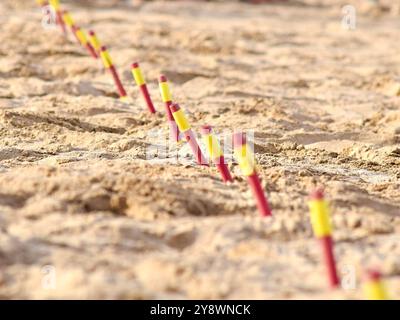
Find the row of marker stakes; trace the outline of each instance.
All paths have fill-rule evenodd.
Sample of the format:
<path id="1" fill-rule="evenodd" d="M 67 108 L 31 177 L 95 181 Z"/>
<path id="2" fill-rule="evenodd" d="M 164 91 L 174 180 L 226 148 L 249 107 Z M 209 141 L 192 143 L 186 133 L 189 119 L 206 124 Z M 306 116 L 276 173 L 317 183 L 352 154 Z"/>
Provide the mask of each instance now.
<path id="1" fill-rule="evenodd" d="M 80 44 L 87 49 L 90 55 L 96 59 L 100 57 L 106 70 L 110 72 L 113 78 L 121 99 L 127 99 L 127 95 L 110 55 L 106 47 L 101 45 L 99 40 L 94 31 L 91 30 L 88 37 L 80 27 L 76 25 L 70 13 L 61 9 L 59 0 L 50 0 L 49 2 L 56 13 L 58 23 L 64 32 L 67 26 Z M 172 96 L 166 76 L 161 75 L 159 79 L 159 87 L 162 99 L 165 105 L 167 118 L 170 128 L 170 138 L 174 141 L 179 142 L 181 137 L 185 139 L 191 149 L 194 156 L 198 164 L 208 166 L 208 162 L 202 152 L 195 135 L 185 114 L 178 104 L 173 103 Z M 254 156 L 246 142 L 246 138 L 244 133 L 236 133 L 233 137 L 235 154 L 244 175 L 248 177 L 248 181 L 253 192 L 259 211 L 262 216 L 270 216 L 271 212 L 255 167 Z M 212 133 L 212 128 L 209 126 L 204 126 L 201 131 L 211 159 L 221 173 L 222 180 L 227 183 L 234 182 L 230 173 L 217 138 Z M 146 82 L 138 62 L 134 62 L 131 67 L 133 77 L 141 92 L 149 112 L 153 114 L 157 112 L 156 111 L 148 90 Z M 46 4 L 43 1 L 41 5 Z"/>
<path id="2" fill-rule="evenodd" d="M 324 198 L 323 190 L 317 190 L 310 194 L 309 206 L 311 223 L 314 233 L 320 244 L 327 275 L 328 283 L 331 288 L 338 288 L 340 284 L 334 253 L 334 244 L 332 236 L 332 228 L 328 203 Z M 80 27 L 76 25 L 70 13 L 61 9 L 60 0 L 35 0 L 41 6 L 50 5 L 55 12 L 57 26 L 58 24 L 66 36 L 68 27 L 79 44 L 86 48 L 90 55 L 96 59 L 101 58 L 105 69 L 109 71 L 113 79 L 120 97 L 123 101 L 127 99 L 127 95 L 107 48 L 101 45 L 99 40 L 94 31 L 89 31 L 88 35 Z M 187 141 L 198 164 L 203 165 L 209 165 L 201 150 L 194 133 L 184 112 L 176 102 L 174 104 L 166 75 L 161 75 L 159 79 L 159 88 L 165 108 L 170 130 L 170 137 L 172 141 L 179 142 L 182 136 Z M 243 175 L 247 177 L 248 182 L 256 201 L 257 207 L 262 217 L 267 217 L 272 215 L 269 205 L 264 193 L 256 167 L 255 157 L 246 140 L 246 134 L 239 132 L 233 135 L 234 154 Z M 224 158 L 224 155 L 217 137 L 213 134 L 211 126 L 206 125 L 201 128 L 201 132 L 210 160 L 214 163 L 221 175 L 222 179 L 225 183 L 232 183 L 233 179 Z M 365 273 L 364 290 L 367 299 L 378 300 L 389 299 L 381 274 L 376 270 L 367 270 Z M 134 62 L 131 67 L 133 77 L 141 92 L 149 112 L 153 114 L 156 113 L 144 76 L 138 62 Z"/>

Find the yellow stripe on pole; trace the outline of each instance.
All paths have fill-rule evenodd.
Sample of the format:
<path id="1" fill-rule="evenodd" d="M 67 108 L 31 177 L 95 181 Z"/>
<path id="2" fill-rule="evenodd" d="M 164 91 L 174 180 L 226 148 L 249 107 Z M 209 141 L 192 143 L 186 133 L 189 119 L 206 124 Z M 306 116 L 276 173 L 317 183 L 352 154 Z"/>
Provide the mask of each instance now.
<path id="1" fill-rule="evenodd" d="M 328 204 L 325 200 L 313 200 L 309 202 L 311 223 L 316 237 L 320 238 L 321 237 L 330 236 L 332 232 L 332 228 L 330 220 Z"/>
<path id="2" fill-rule="evenodd" d="M 190 129 L 191 127 L 182 109 L 179 110 L 173 113 L 173 116 L 178 127 L 181 132 L 184 132 Z"/>
<path id="3" fill-rule="evenodd" d="M 110 56 L 108 52 L 109 51 L 101 51 L 100 55 L 103 62 L 105 68 L 111 68 L 113 64 L 112 63 L 111 57 Z"/>
<path id="4" fill-rule="evenodd" d="M 72 27 L 73 27 L 75 23 L 74 22 L 73 18 L 72 18 L 71 14 L 67 13 L 64 13 L 63 15 L 63 19 L 67 26 Z"/>
<path id="5" fill-rule="evenodd" d="M 172 101 L 172 97 L 170 91 L 169 86 L 167 82 L 161 82 L 159 85 L 160 91 L 162 98 L 163 102 L 167 102 Z"/>
<path id="6" fill-rule="evenodd" d="M 96 51 L 98 52 L 100 50 L 101 46 L 100 42 L 97 36 L 95 34 L 93 35 L 89 35 L 89 39 L 91 43 L 91 44 L 95 50 Z"/>
<path id="7" fill-rule="evenodd" d="M 249 176 L 255 173 L 255 161 L 254 156 L 252 152 L 248 147 L 246 143 L 243 145 L 235 148 L 234 151 L 235 156 L 239 164 L 239 166 L 244 176 Z"/>
<path id="8" fill-rule="evenodd" d="M 60 1 L 58 0 L 49 0 L 50 5 L 54 8 L 54 10 L 58 11 L 60 8 Z"/>
<path id="9" fill-rule="evenodd" d="M 86 35 L 84 31 L 80 29 L 76 30 L 76 35 L 78 38 L 80 42 L 83 46 L 87 45 L 88 42 L 87 39 Z"/>
<path id="10" fill-rule="evenodd" d="M 217 138 L 214 135 L 210 134 L 205 134 L 207 135 L 203 135 L 203 140 L 205 144 L 208 151 L 209 155 L 211 159 L 215 159 L 221 157 L 223 154 L 219 143 Z"/>
<path id="11" fill-rule="evenodd" d="M 132 73 L 134 78 L 137 85 L 140 86 L 146 83 L 144 79 L 143 75 L 140 68 L 132 68 Z"/>
<path id="12" fill-rule="evenodd" d="M 372 300 L 387 300 L 388 298 L 384 284 L 380 281 L 370 281 L 364 284 L 364 292 L 367 299 Z"/>

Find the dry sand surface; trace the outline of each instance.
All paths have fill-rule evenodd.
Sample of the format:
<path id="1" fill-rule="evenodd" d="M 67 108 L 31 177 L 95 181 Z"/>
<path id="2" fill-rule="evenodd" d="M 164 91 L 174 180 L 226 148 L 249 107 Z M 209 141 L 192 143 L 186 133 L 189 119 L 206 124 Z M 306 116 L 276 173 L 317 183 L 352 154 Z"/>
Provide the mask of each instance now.
<path id="1" fill-rule="evenodd" d="M 108 47 L 131 99 L 129 105 L 119 101 L 110 75 L 72 39 L 65 40 L 58 29 L 46 29 L 41 26 L 42 14 L 33 1 L 1 0 L 0 10 L 0 298 L 95 298 L 104 299 L 169 298 L 344 299 L 363 298 L 359 275 L 364 267 L 378 266 L 385 275 L 391 296 L 400 298 L 400 146 L 400 21 L 396 6 L 377 7 L 364 1 L 297 1 L 287 4 L 250 5 L 238 2 L 147 2 L 140 4 L 120 1 L 112 8 L 103 1 L 64 1 L 81 27 L 94 29 Z M 171 164 L 161 157 L 149 160 L 145 154 L 168 130 L 156 80 L 164 72 L 170 80 L 174 97 L 185 108 L 196 132 L 205 123 L 213 125 L 221 138 L 228 137 L 234 129 L 253 130 L 256 156 L 260 166 L 260 174 L 274 214 L 272 219 L 259 219 L 248 185 L 234 161 L 229 164 L 236 178 L 232 186 L 222 184 L 215 168 L 199 167 L 189 158 Z M 338 264 L 342 275 L 357 273 L 356 287 L 346 286 L 346 290 L 328 290 L 317 244 L 308 219 L 307 194 L 318 185 L 324 186 L 331 205 Z M 140 61 L 159 115 L 152 116 L 146 111 L 128 66 L 135 60 Z M 353 2 L 358 12 L 356 30 L 348 31 L 341 27 L 341 6 Z M 55 287 L 46 286 L 48 267 L 56 279 Z M 180 145 L 181 154 L 187 154 L 186 146 Z"/>

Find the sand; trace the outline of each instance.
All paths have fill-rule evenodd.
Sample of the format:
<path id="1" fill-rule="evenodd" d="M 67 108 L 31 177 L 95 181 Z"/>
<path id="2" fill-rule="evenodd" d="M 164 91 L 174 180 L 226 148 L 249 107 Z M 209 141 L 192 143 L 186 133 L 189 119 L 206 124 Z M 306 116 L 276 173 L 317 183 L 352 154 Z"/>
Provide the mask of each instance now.
<path id="1" fill-rule="evenodd" d="M 361 274 L 365 268 L 378 267 L 384 274 L 392 298 L 400 298 L 400 112 L 400 44 L 398 37 L 400 22 L 396 5 L 375 6 L 364 1 L 351 1 L 357 8 L 357 26 L 355 30 L 343 30 L 341 7 L 350 1 L 299 1 L 287 4 L 249 5 L 244 3 L 156 2 L 134 4 L 122 2 L 111 8 L 103 1 L 91 1 L 86 7 L 73 0 L 64 2 L 82 27 L 95 29 L 102 42 L 108 45 L 131 100 L 127 105 L 119 101 L 110 75 L 71 39 L 64 39 L 57 28 L 42 28 L 42 14 L 33 2 L 2 0 L 0 6 L 0 299 L 74 298 L 81 299 L 362 299 Z M 161 73 L 168 75 L 175 100 L 184 107 L 196 133 L 202 124 L 211 124 L 220 138 L 228 141 L 233 130 L 247 130 L 254 133 L 254 147 L 261 177 L 273 211 L 271 220 L 259 217 L 246 181 L 234 161 L 227 157 L 236 182 L 229 186 L 223 184 L 215 167 L 199 167 L 194 163 L 186 146 L 179 145 L 180 162 L 167 159 L 159 149 L 156 158 L 149 159 L 148 153 L 168 135 L 163 106 L 158 93 L 157 77 Z M 323 186 L 331 206 L 336 254 L 344 289 L 332 291 L 328 288 L 319 247 L 313 235 L 308 216 L 307 196 L 316 186 Z M 155 117 L 147 112 L 137 88 L 132 81 L 129 66 L 135 59 L 140 62 L 158 113 Z"/>

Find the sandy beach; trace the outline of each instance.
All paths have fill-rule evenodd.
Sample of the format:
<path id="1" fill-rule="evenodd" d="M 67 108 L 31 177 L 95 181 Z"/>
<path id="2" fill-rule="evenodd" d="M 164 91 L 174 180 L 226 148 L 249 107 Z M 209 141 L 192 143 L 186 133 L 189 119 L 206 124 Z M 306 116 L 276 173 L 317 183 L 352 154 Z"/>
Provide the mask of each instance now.
<path id="1" fill-rule="evenodd" d="M 110 74 L 78 44 L 72 36 L 64 37 L 57 26 L 42 26 L 43 14 L 34 1 L 1 0 L 0 9 L 0 299 L 363 299 L 361 276 L 364 269 L 372 267 L 381 269 L 391 298 L 400 298 L 400 79 L 399 4 L 388 1 L 379 6 L 367 1 L 311 0 L 253 5 L 241 2 L 159 1 L 144 2 L 120 1 L 61 1 L 82 28 L 95 30 L 102 43 L 106 44 L 129 97 L 128 103 L 120 101 Z M 260 218 L 247 183 L 234 159 L 226 155 L 235 181 L 229 186 L 222 182 L 216 168 L 196 165 L 186 144 L 168 143 L 168 155 L 163 148 L 169 131 L 157 81 L 161 73 L 168 77 L 174 99 L 184 108 L 195 132 L 204 124 L 212 125 L 219 139 L 227 144 L 234 130 L 250 132 L 261 179 L 273 213 L 272 218 Z M 337 263 L 343 283 L 341 289 L 332 290 L 328 288 L 320 250 L 312 231 L 309 217 L 308 194 L 321 185 L 330 204 Z M 131 76 L 130 64 L 139 61 L 157 112 L 150 115 Z M 342 27 L 342 7 L 350 2 L 357 10 L 357 24 L 353 31 Z"/>

